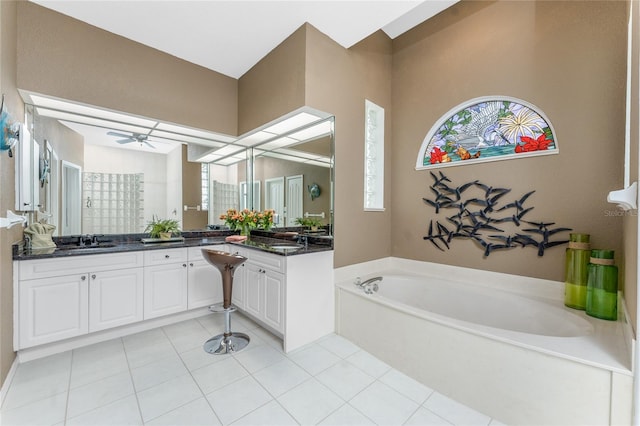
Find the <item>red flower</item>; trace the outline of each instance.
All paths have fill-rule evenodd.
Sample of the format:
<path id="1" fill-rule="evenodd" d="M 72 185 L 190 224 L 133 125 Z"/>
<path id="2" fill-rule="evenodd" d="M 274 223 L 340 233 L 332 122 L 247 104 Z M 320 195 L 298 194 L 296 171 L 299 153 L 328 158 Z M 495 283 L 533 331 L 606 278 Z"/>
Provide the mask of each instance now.
<path id="1" fill-rule="evenodd" d="M 442 151 L 437 147 L 436 147 L 432 150 L 431 154 L 430 161 L 431 164 L 440 163 L 442 162 L 443 158 L 442 158 L 446 153 Z"/>
<path id="2" fill-rule="evenodd" d="M 536 139 L 526 136 L 521 136 L 521 141 L 525 144 L 521 145 L 521 144 L 516 145 L 515 150 L 516 153 L 529 152 L 548 149 L 549 144 L 554 141 L 547 139 L 545 134 L 542 134 Z"/>

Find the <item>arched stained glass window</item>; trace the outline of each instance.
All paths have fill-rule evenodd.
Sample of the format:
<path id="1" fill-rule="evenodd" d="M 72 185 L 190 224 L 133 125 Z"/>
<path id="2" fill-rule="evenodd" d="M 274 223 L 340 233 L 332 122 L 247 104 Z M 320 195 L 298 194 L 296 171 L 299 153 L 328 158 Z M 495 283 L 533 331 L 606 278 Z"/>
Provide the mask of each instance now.
<path id="1" fill-rule="evenodd" d="M 522 100 L 501 96 L 474 98 L 457 106 L 440 118 L 427 134 L 421 146 L 416 163 L 416 170 L 539 155 L 557 154 L 559 150 L 555 133 L 549 120 L 538 108 Z"/>

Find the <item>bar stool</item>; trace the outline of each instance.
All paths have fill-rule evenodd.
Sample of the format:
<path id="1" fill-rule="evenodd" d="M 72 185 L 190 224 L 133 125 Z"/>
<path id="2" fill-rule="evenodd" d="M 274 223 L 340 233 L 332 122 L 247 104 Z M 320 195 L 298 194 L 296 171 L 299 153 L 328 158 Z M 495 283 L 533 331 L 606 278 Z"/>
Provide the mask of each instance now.
<path id="1" fill-rule="evenodd" d="M 221 251 L 206 249 L 202 249 L 203 256 L 209 263 L 217 268 L 222 275 L 223 295 L 223 303 L 210 306 L 209 310 L 217 313 L 221 312 L 224 313 L 225 323 L 224 333 L 213 337 L 205 342 L 203 346 L 205 351 L 212 354 L 229 354 L 237 352 L 243 349 L 248 345 L 250 340 L 249 336 L 243 333 L 231 332 L 230 319 L 230 314 L 237 309 L 231 305 L 233 278 L 235 268 L 245 262 L 248 258 L 235 254 L 231 254 Z"/>

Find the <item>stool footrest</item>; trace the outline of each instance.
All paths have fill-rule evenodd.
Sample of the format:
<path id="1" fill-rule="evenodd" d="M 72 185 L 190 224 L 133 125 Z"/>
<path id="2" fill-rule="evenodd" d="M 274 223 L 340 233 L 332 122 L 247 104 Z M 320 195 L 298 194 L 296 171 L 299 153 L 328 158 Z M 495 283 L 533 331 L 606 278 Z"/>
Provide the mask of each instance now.
<path id="1" fill-rule="evenodd" d="M 208 307 L 209 311 L 215 313 L 235 312 L 237 309 L 235 306 L 231 305 L 226 309 L 224 308 L 222 303 L 217 303 L 219 304 L 215 304 Z"/>

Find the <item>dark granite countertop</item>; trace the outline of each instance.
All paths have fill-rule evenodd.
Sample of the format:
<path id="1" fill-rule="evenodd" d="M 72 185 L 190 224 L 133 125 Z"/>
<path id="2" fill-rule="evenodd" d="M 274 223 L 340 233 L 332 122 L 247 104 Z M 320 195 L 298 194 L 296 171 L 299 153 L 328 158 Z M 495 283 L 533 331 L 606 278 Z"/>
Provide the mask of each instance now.
<path id="1" fill-rule="evenodd" d="M 300 255 L 310 253 L 333 250 L 333 238 L 320 235 L 304 235 L 307 239 L 307 244 L 297 242 L 297 233 L 290 231 L 273 232 L 269 231 L 253 231 L 249 239 L 243 242 L 226 242 L 224 238 L 237 233 L 230 231 L 188 231 L 182 233 L 183 241 L 143 243 L 142 238 L 148 238 L 148 234 L 131 234 L 103 235 L 98 237 L 98 245 L 93 247 L 79 247 L 76 242 L 78 237 L 54 237 L 53 239 L 59 248 L 41 249 L 26 249 L 22 242 L 13 245 L 13 260 L 27 260 L 115 253 L 134 251 L 159 250 L 164 249 L 193 247 L 220 244 L 230 244 L 284 256 Z M 290 249 L 285 246 L 297 245 L 297 249 Z M 279 246 L 284 248 L 273 248 Z"/>

